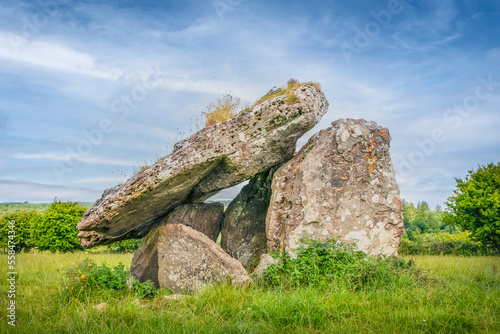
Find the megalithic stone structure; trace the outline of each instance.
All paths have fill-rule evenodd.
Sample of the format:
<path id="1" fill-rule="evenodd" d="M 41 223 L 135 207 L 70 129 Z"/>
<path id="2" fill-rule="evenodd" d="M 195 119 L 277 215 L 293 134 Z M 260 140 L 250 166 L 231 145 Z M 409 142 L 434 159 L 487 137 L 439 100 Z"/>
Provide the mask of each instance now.
<path id="1" fill-rule="evenodd" d="M 221 190 L 233 186 L 292 158 L 294 153 L 297 139 L 316 124 L 327 110 L 329 104 L 317 84 L 303 84 L 294 89 L 295 98 L 288 100 L 285 94 L 269 99 L 243 112 L 223 123 L 207 127 L 190 137 L 176 144 L 171 154 L 133 177 L 123 184 L 105 191 L 102 196 L 84 215 L 77 227 L 81 231 L 78 236 L 83 247 L 90 247 L 126 239 L 143 237 L 167 215 L 180 204 L 199 203 Z"/>

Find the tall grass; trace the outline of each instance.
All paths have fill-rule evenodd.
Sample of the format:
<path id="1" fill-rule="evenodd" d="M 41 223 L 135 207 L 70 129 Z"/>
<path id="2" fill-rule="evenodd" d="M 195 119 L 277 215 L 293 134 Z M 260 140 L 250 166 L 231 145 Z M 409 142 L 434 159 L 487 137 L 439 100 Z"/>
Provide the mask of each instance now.
<path id="1" fill-rule="evenodd" d="M 4 314 L 8 299 L 6 282 L 7 262 L 6 255 L 0 255 L 0 286 L 2 302 L 0 333 L 229 333 L 465 333 L 500 333 L 500 257 L 414 256 L 405 258 L 428 270 L 432 281 L 427 284 L 393 284 L 379 285 L 374 288 L 351 289 L 341 285 L 314 287 L 303 286 L 295 288 L 267 288 L 256 285 L 239 288 L 226 284 L 214 285 L 180 299 L 166 299 L 163 294 L 151 299 L 140 299 L 132 294 L 90 294 L 84 298 L 62 299 L 64 270 L 88 257 L 99 264 L 116 265 L 120 262 L 128 266 L 133 254 L 91 254 L 84 252 L 74 254 L 29 253 L 17 255 L 18 280 L 16 301 L 18 305 L 16 328 L 9 327 Z M 100 311 L 95 307 L 102 303 L 108 303 L 107 309 Z"/>
<path id="2" fill-rule="evenodd" d="M 206 117 L 206 121 L 205 126 L 209 126 L 227 121 L 235 115 L 240 104 L 240 99 L 231 95 L 227 94 L 218 99 L 216 103 L 212 103 L 208 106 L 207 111 L 203 113 Z"/>
<path id="3" fill-rule="evenodd" d="M 209 126 L 227 121 L 233 117 L 238 113 L 238 109 L 240 105 L 240 99 L 231 95 L 227 94 L 219 98 L 216 102 L 209 105 L 206 111 L 202 113 L 206 118 L 205 126 Z M 286 104 L 293 104 L 298 100 L 294 90 L 303 85 L 313 85 L 319 88 L 319 84 L 310 82 L 302 83 L 294 79 L 290 79 L 285 87 L 284 87 L 271 91 L 259 99 L 252 107 L 252 108 L 261 103 L 270 99 L 286 94 Z M 239 112 L 242 112 L 249 109 L 246 109 Z"/>
<path id="4" fill-rule="evenodd" d="M 270 99 L 286 94 L 287 96 L 287 104 L 292 104 L 296 102 L 297 97 L 294 92 L 298 87 L 305 85 L 313 85 L 319 89 L 319 84 L 311 82 L 300 83 L 297 79 L 290 79 L 287 83 L 287 85 L 283 87 L 276 90 L 271 91 L 258 100 L 254 105 L 254 106 L 264 102 Z"/>

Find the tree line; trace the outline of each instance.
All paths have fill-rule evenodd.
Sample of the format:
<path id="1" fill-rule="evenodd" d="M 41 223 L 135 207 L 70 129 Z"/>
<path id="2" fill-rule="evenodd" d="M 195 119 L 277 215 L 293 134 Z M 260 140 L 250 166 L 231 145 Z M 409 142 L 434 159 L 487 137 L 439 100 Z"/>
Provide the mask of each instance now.
<path id="1" fill-rule="evenodd" d="M 25 209 L 1 215 L 0 218 L 0 249 L 4 250 L 11 249 L 8 240 L 15 241 L 15 251 L 28 251 L 32 250 L 58 252 L 71 252 L 83 250 L 77 237 L 78 231 L 76 226 L 82 217 L 87 208 L 75 202 L 64 202 L 55 200 L 45 211 L 41 211 L 33 209 Z M 138 246 L 141 240 L 125 240 L 107 246 L 107 250 L 121 252 L 134 251 Z M 13 220 L 15 234 L 9 233 L 10 227 Z"/>

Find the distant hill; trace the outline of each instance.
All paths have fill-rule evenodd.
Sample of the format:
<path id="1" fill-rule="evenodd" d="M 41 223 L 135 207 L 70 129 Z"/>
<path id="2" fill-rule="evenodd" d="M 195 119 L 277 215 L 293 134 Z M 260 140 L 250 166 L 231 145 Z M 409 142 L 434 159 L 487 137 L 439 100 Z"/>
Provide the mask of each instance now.
<path id="1" fill-rule="evenodd" d="M 7 214 L 24 210 L 36 210 L 41 212 L 45 212 L 52 203 L 40 203 L 16 202 L 5 202 L 0 204 L 0 215 Z M 89 202 L 79 202 L 78 204 L 86 208 L 89 208 L 94 204 Z"/>

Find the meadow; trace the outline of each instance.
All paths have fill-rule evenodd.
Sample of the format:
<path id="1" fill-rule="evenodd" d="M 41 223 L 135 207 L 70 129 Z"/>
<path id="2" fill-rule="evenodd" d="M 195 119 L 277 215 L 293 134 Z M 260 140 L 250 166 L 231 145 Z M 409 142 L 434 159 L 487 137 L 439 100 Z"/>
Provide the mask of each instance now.
<path id="1" fill-rule="evenodd" d="M 80 252 L 69 254 L 38 252 L 16 254 L 16 327 L 10 326 L 6 317 L 8 301 L 7 254 L 0 255 L 1 333 L 257 333 L 500 333 L 500 257 L 417 256 L 407 257 L 426 270 L 430 279 L 424 283 L 394 284 L 356 289 L 333 285 L 327 287 L 267 288 L 255 285 L 240 288 L 225 284 L 214 285 L 196 293 L 191 293 L 177 299 L 169 299 L 170 291 L 162 290 L 154 298 L 141 298 L 132 293 L 99 293 L 72 297 L 65 293 L 64 276 L 67 268 L 88 258 L 99 264 L 114 266 L 121 262 L 128 268 L 133 255 Z M 107 307 L 101 310 L 96 306 L 107 302 Z"/>

